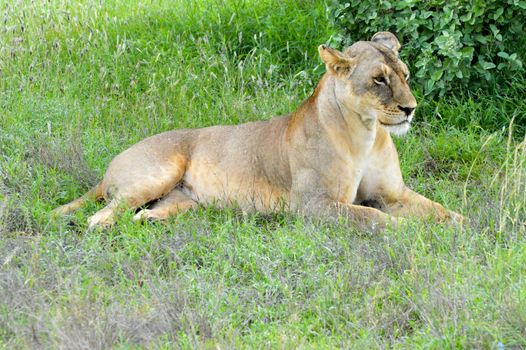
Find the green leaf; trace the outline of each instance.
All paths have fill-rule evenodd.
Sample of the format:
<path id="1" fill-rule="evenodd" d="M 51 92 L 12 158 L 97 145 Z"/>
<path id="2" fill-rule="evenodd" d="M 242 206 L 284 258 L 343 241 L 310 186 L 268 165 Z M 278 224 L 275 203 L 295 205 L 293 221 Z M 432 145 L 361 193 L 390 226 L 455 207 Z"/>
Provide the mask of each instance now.
<path id="1" fill-rule="evenodd" d="M 493 16 L 493 19 L 496 20 L 503 14 L 504 10 L 504 9 L 505 8 L 501 7 L 497 9 Z"/>
<path id="2" fill-rule="evenodd" d="M 480 64 L 481 65 L 483 69 L 487 70 L 495 68 L 496 66 L 495 64 L 491 62 L 481 61 Z"/>
<path id="3" fill-rule="evenodd" d="M 435 71 L 431 76 L 431 80 L 436 81 L 440 80 L 440 79 L 442 76 L 444 71 L 442 69 Z"/>
<path id="4" fill-rule="evenodd" d="M 501 51 L 502 52 L 498 52 L 497 55 L 497 56 L 501 57 L 505 59 L 509 59 L 510 55 L 505 52 Z"/>
<path id="5" fill-rule="evenodd" d="M 463 47 L 460 51 L 461 55 L 466 58 L 470 58 L 472 57 L 474 52 L 474 48 L 472 47 Z"/>
<path id="6" fill-rule="evenodd" d="M 487 44 L 488 42 L 487 38 L 485 36 L 478 34 L 473 37 L 479 42 L 483 44 Z"/>
<path id="7" fill-rule="evenodd" d="M 492 31 L 494 36 L 496 37 L 499 32 L 499 30 L 494 24 L 490 24 L 490 26 L 489 26 L 491 30 Z"/>
<path id="8" fill-rule="evenodd" d="M 433 87 L 435 83 L 435 81 L 431 79 L 430 79 L 426 81 L 425 88 L 426 92 L 431 92 Z"/>
<path id="9" fill-rule="evenodd" d="M 433 15 L 433 12 L 431 11 L 422 11 L 420 15 L 420 18 L 425 19 L 426 19 Z"/>
<path id="10" fill-rule="evenodd" d="M 484 11 L 484 9 L 477 6 L 473 9 L 473 12 L 476 18 L 477 17 L 483 15 Z"/>
<path id="11" fill-rule="evenodd" d="M 467 13 L 467 14 L 460 17 L 460 20 L 464 22 L 465 22 L 469 21 L 472 17 L 472 13 L 470 12 Z"/>
<path id="12" fill-rule="evenodd" d="M 444 35 L 438 36 L 440 37 L 435 38 L 435 43 L 441 48 L 443 48 L 447 43 L 449 39 L 448 36 Z"/>

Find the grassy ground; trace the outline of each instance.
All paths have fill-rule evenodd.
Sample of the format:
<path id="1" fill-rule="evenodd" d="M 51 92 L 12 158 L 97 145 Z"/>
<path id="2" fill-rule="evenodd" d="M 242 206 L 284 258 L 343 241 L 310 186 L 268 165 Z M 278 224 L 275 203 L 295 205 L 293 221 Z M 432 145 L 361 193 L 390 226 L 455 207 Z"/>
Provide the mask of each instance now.
<path id="1" fill-rule="evenodd" d="M 124 213 L 114 228 L 100 232 L 86 232 L 86 219 L 100 204 L 92 203 L 69 219 L 51 220 L 50 209 L 78 196 L 101 177 L 109 161 L 121 150 L 146 136 L 174 128 L 240 123 L 290 112 L 310 93 L 323 71 L 315 49 L 335 35 L 324 1 L 155 1 L 72 2 L 59 0 L 50 2 L 0 1 L 4 20 L 0 33 L 0 342 L 2 348 L 271 348 L 526 348 L 525 146 L 522 125 L 510 128 L 513 117 L 524 119 L 526 86 L 520 78 L 496 94 L 467 93 L 436 102 L 421 96 L 415 126 L 408 136 L 397 140 L 404 175 L 410 187 L 472 218 L 473 226 L 459 230 L 418 222 L 403 230 L 374 235 L 349 229 L 346 225 L 330 225 L 280 213 L 269 217 L 205 208 L 173 218 L 167 223 L 138 224 L 131 221 L 132 212 Z"/>

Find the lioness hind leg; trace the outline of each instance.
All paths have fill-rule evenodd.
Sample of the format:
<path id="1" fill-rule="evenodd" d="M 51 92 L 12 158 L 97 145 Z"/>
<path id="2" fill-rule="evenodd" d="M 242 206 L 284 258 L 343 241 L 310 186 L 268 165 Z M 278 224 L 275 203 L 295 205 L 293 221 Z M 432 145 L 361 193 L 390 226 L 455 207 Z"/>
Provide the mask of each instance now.
<path id="1" fill-rule="evenodd" d="M 150 209 L 144 209 L 137 213 L 133 218 L 135 220 L 142 220 L 147 219 L 162 220 L 167 219 L 170 215 L 174 215 L 185 211 L 197 207 L 197 203 L 181 191 L 180 188 L 176 188 L 151 206 Z"/>
<path id="2" fill-rule="evenodd" d="M 116 211 L 128 209 L 134 210 L 171 192 L 181 180 L 185 170 L 186 157 L 175 155 L 168 160 L 145 156 L 139 148 L 135 155 L 124 152 L 113 160 L 108 169 L 102 183 L 105 198 L 111 199 L 110 203 L 89 219 L 89 227 L 99 226 L 109 226 L 114 223 Z M 134 150 L 133 146 L 130 150 Z"/>

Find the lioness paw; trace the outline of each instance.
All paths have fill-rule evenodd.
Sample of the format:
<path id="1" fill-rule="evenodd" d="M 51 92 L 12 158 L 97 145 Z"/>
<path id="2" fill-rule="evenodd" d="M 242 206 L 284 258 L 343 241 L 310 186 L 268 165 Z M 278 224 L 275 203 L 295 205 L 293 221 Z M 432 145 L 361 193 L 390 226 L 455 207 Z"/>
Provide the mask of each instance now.
<path id="1" fill-rule="evenodd" d="M 466 217 L 462 215 L 455 212 L 449 211 L 448 214 L 447 222 L 449 225 L 456 226 L 461 226 L 469 223 L 469 219 Z"/>
<path id="2" fill-rule="evenodd" d="M 115 219 L 114 214 L 111 210 L 112 209 L 102 209 L 102 210 L 98 212 L 92 216 L 88 219 L 88 231 L 90 231 L 98 227 L 103 228 L 107 228 L 111 226 L 115 223 Z"/>
<path id="3" fill-rule="evenodd" d="M 135 221 L 143 221 L 158 220 L 163 219 L 155 213 L 155 211 L 148 209 L 143 209 L 133 216 L 132 220 Z"/>

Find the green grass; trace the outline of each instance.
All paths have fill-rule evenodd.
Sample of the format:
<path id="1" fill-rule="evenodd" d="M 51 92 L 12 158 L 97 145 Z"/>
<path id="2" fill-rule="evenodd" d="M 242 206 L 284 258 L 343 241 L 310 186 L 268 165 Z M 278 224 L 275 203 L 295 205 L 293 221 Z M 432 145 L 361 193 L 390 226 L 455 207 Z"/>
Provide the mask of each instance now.
<path id="1" fill-rule="evenodd" d="M 245 122 L 290 112 L 310 93 L 324 69 L 317 56 L 317 46 L 337 35 L 324 1 L 175 1 L 50 2 L 1 2 L 5 25 L 0 30 L 0 339 L 1 348 L 348 348 L 498 348 L 500 342 L 506 349 L 526 347 L 525 144 L 523 138 L 526 88 L 519 78 L 497 93 L 463 92 L 436 102 L 421 98 L 415 125 L 407 137 L 396 139 L 405 180 L 414 189 L 472 218 L 473 226 L 457 229 L 415 222 L 404 229 L 375 235 L 350 229 L 347 225 L 311 222 L 283 212 L 270 216 L 244 215 L 235 210 L 202 209 L 175 217 L 165 223 L 139 224 L 131 221 L 132 212 L 123 213 L 115 227 L 104 231 L 86 232 L 86 220 L 101 204 L 91 203 L 68 219 L 52 219 L 49 210 L 80 195 L 101 177 L 109 161 L 126 147 L 147 136 L 170 129 Z"/>

